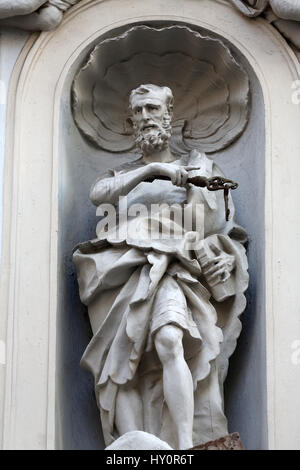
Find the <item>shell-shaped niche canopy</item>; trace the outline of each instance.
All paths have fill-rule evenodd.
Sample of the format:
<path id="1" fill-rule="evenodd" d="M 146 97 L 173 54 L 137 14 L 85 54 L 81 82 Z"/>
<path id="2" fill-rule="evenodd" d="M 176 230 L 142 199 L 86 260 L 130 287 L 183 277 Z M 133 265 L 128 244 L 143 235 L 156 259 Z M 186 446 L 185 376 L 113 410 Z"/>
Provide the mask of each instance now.
<path id="1" fill-rule="evenodd" d="M 248 121 L 249 93 L 249 81 L 246 73 L 233 57 L 229 49 L 219 40 L 203 36 L 187 27 L 177 25 L 157 29 L 143 25 L 133 27 L 122 34 L 102 41 L 92 51 L 86 63 L 78 72 L 72 85 L 72 102 L 74 119 L 82 134 L 99 148 L 112 152 L 121 152 L 130 151 L 135 147 L 133 129 L 128 109 L 130 91 L 142 84 L 152 84 L 170 87 L 174 95 L 174 112 L 172 124 L 173 132 L 170 145 L 174 153 L 183 153 L 195 148 L 206 153 L 217 152 L 229 145 L 241 135 Z"/>

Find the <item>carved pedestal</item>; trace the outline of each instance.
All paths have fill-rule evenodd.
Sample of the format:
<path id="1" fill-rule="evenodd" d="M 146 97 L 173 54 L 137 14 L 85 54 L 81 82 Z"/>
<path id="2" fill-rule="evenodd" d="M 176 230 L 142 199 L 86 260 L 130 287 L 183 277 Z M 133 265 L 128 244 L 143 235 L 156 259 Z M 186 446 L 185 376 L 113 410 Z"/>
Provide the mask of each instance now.
<path id="1" fill-rule="evenodd" d="M 214 441 L 210 441 L 204 444 L 202 444 L 191 449 L 192 450 L 244 450 L 238 433 L 233 433 L 218 439 Z"/>

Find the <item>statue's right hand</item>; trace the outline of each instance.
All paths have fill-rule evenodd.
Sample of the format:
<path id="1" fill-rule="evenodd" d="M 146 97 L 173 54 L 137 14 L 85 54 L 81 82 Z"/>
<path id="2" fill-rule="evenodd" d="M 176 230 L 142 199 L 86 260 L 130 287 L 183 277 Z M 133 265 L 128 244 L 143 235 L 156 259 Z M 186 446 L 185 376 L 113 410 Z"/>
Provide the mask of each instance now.
<path id="1" fill-rule="evenodd" d="M 177 186 L 185 186 L 187 182 L 188 176 L 188 170 L 196 169 L 193 167 L 185 167 L 169 163 L 154 162 L 149 164 L 148 165 L 151 176 L 164 176 L 171 179 L 172 183 Z"/>

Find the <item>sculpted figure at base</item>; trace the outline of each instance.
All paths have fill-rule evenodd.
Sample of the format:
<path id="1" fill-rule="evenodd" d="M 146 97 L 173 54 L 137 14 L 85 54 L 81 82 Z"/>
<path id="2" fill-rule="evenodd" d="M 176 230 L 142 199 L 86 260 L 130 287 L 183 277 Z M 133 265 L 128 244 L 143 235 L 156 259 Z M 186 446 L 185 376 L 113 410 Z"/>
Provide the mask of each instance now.
<path id="1" fill-rule="evenodd" d="M 135 130 L 137 147 L 141 150 L 141 157 L 133 162 L 122 165 L 101 176 L 92 187 L 90 197 L 95 206 L 113 204 L 117 209 L 116 225 L 104 231 L 101 222 L 97 229 L 97 238 L 79 245 L 74 252 L 74 261 L 77 269 L 81 300 L 87 305 L 94 335 L 82 358 L 82 365 L 92 372 L 95 378 L 95 388 L 106 446 L 127 432 L 139 430 L 152 434 L 166 442 L 174 449 L 185 449 L 229 434 L 223 406 L 223 385 L 227 372 L 229 356 L 233 353 L 241 328 L 239 317 L 246 305 L 244 293 L 248 285 L 247 260 L 243 244 L 246 240 L 246 232 L 235 223 L 233 202 L 229 196 L 230 220 L 225 219 L 223 192 L 195 186 L 187 181 L 192 176 L 222 176 L 221 171 L 211 159 L 194 150 L 189 155 L 172 155 L 168 143 L 171 133 L 173 98 L 170 88 L 151 85 L 141 85 L 130 94 L 130 111 Z M 176 214 L 183 206 L 191 216 L 189 222 L 181 227 Z M 126 195 L 127 212 L 126 231 L 122 206 Z M 169 237 L 161 237 L 162 226 L 171 228 Z M 173 215 L 167 208 L 175 204 Z"/>

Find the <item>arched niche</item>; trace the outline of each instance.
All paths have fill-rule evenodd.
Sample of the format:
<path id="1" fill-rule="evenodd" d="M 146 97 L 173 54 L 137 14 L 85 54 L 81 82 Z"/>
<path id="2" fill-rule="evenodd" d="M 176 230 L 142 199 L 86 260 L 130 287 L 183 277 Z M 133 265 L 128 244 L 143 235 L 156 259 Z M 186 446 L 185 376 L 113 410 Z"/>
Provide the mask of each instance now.
<path id="1" fill-rule="evenodd" d="M 300 136 L 297 130 L 300 116 L 299 107 L 292 104 L 291 86 L 299 73 L 299 64 L 282 38 L 263 19 L 252 22 L 243 18 L 224 1 L 166 0 L 163 5 L 157 0 L 147 3 L 136 0 L 82 1 L 67 14 L 61 26 L 54 32 L 31 37 L 16 65 L 10 89 L 10 107 L 6 161 L 4 248 L 2 287 L 2 308 L 7 320 L 7 364 L 4 384 L 3 447 L 7 449 L 34 448 L 102 448 L 101 435 L 91 378 L 77 365 L 90 333 L 84 310 L 79 301 L 70 253 L 75 243 L 92 237 L 96 220 L 93 208 L 87 199 L 89 187 L 99 171 L 118 164 L 130 157 L 107 154 L 97 151 L 84 141 L 75 126 L 70 113 L 70 87 L 75 73 L 89 51 L 99 40 L 136 23 L 150 24 L 183 23 L 224 40 L 250 75 L 252 94 L 252 108 L 249 125 L 240 140 L 216 157 L 219 164 L 229 176 L 239 181 L 241 189 L 235 196 L 239 221 L 250 233 L 249 254 L 251 283 L 248 295 L 248 306 L 244 316 L 244 330 L 231 364 L 226 390 L 226 407 L 231 431 L 239 430 L 247 448 L 294 448 L 300 423 L 296 408 L 300 380 L 291 361 L 291 344 L 300 334 L 300 322 L 297 310 L 300 294 L 297 284 L 300 272 L 298 241 L 300 229 L 294 221 L 300 200 L 297 179 L 299 162 L 294 157 L 300 149 Z"/>

